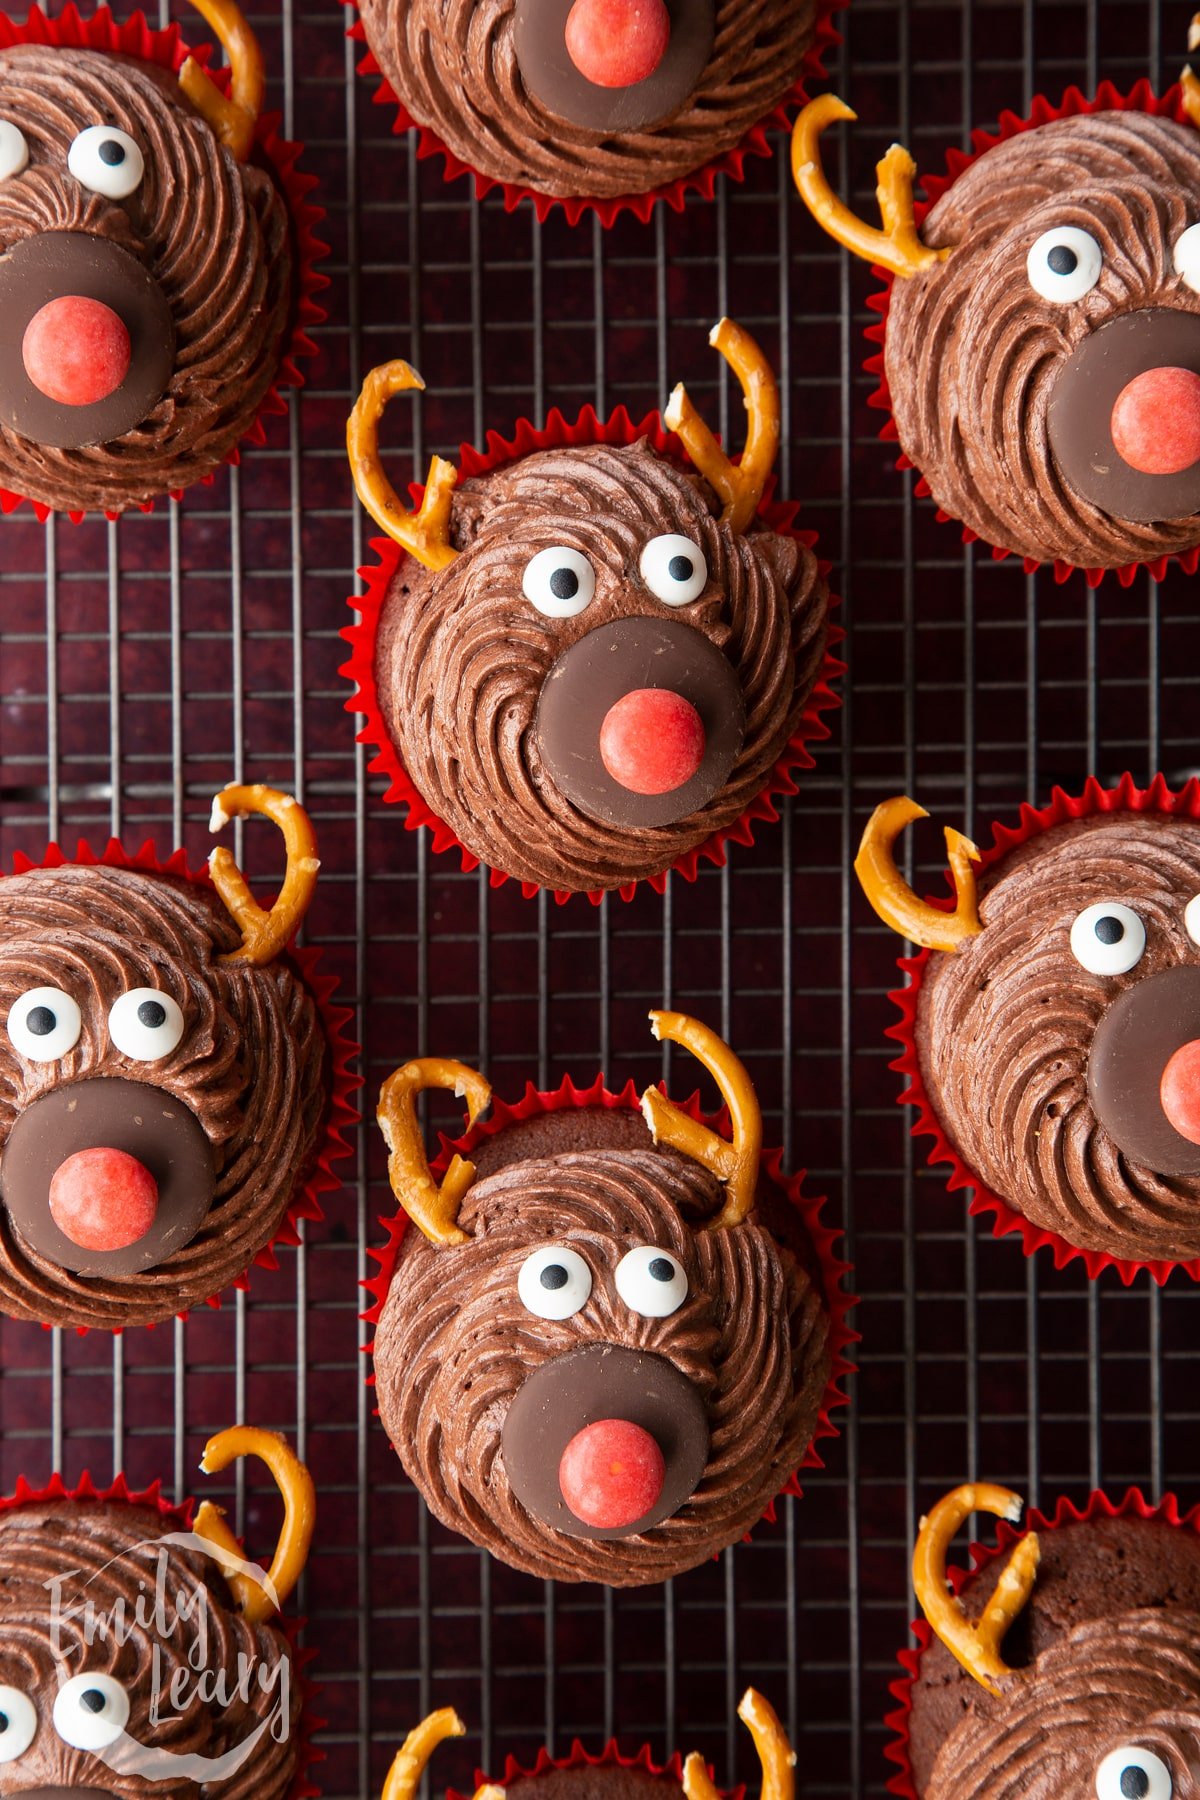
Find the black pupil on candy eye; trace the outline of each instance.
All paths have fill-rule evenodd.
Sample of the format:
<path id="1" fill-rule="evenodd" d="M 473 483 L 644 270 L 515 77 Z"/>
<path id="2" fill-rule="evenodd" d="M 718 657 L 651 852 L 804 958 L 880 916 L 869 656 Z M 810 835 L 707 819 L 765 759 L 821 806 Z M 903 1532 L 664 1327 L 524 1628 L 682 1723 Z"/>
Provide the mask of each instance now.
<path id="1" fill-rule="evenodd" d="M 539 1279 L 542 1286 L 549 1290 L 557 1290 L 562 1288 L 568 1283 L 568 1271 L 560 1264 L 549 1264 L 541 1270 Z"/>
<path id="2" fill-rule="evenodd" d="M 1125 929 L 1120 920 L 1114 916 L 1106 915 L 1097 920 L 1094 928 L 1096 937 L 1101 944 L 1112 945 L 1118 943 L 1125 936 Z"/>
<path id="3" fill-rule="evenodd" d="M 106 1706 L 106 1700 L 104 1694 L 98 1690 L 86 1690 L 80 1697 L 80 1704 L 89 1713 L 98 1714 L 104 1711 Z"/>
<path id="4" fill-rule="evenodd" d="M 1120 1779 L 1121 1793 L 1125 1800 L 1144 1800 L 1150 1789 L 1150 1778 L 1145 1770 L 1135 1765 L 1130 1765 L 1122 1771 Z"/>
<path id="5" fill-rule="evenodd" d="M 147 1000 L 139 1004 L 137 1011 L 138 1020 L 149 1029 L 159 1029 L 166 1021 L 166 1010 L 160 1002 Z"/>
<path id="6" fill-rule="evenodd" d="M 570 568 L 561 567 L 554 570 L 549 579 L 550 590 L 555 597 L 561 600 L 569 600 L 575 597 L 579 588 L 578 576 Z"/>
<path id="7" fill-rule="evenodd" d="M 1057 275 L 1068 276 L 1075 271 L 1078 261 L 1077 254 L 1066 245 L 1056 245 L 1051 248 L 1047 256 L 1048 267 Z"/>
<path id="8" fill-rule="evenodd" d="M 670 1261 L 663 1257 L 656 1257 L 648 1264 L 648 1272 L 652 1279 L 663 1283 L 668 1282 L 673 1278 L 674 1268 Z"/>
<path id="9" fill-rule="evenodd" d="M 33 1008 L 28 1014 L 27 1021 L 28 1029 L 37 1037 L 48 1035 L 56 1028 L 57 1022 L 56 1016 L 52 1009 L 44 1005 L 40 1005 Z"/>
<path id="10" fill-rule="evenodd" d="M 693 576 L 693 565 L 690 559 L 683 555 L 676 555 L 671 558 L 668 565 L 668 573 L 674 581 L 681 583 L 685 582 Z"/>
<path id="11" fill-rule="evenodd" d="M 0 1712 L 0 1736 L 8 1730 L 10 1722 L 6 1714 Z"/>
<path id="12" fill-rule="evenodd" d="M 101 142 L 98 148 L 98 154 L 101 161 L 109 167 L 116 167 L 123 163 L 126 157 L 125 147 L 115 139 L 106 139 Z"/>

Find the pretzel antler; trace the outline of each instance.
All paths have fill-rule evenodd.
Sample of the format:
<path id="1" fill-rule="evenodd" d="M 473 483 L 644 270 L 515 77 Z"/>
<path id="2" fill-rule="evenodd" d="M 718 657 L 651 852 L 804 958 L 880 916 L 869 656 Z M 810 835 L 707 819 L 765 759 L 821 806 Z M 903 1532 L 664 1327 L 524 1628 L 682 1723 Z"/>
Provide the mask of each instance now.
<path id="1" fill-rule="evenodd" d="M 281 1436 L 254 1427 L 234 1426 L 212 1437 L 206 1445 L 200 1466 L 204 1474 L 218 1473 L 239 1457 L 256 1456 L 268 1466 L 284 1499 L 285 1517 L 271 1565 L 261 1586 L 242 1572 L 243 1558 L 240 1545 L 225 1521 L 224 1511 L 207 1500 L 199 1507 L 192 1530 L 212 1545 L 224 1568 L 228 1584 L 246 1621 L 256 1624 L 266 1621 L 281 1607 L 293 1589 L 307 1561 L 315 1520 L 315 1492 L 310 1474 Z"/>
<path id="2" fill-rule="evenodd" d="M 347 450 L 355 489 L 362 504 L 381 529 L 426 567 L 435 571 L 448 567 L 458 554 L 449 541 L 451 501 L 458 474 L 453 464 L 437 456 L 432 457 L 422 504 L 416 513 L 405 507 L 382 468 L 378 445 L 378 424 L 389 401 L 399 392 L 425 389 L 421 376 L 408 363 L 398 360 L 377 367 L 368 373 L 347 424 Z"/>
<path id="3" fill-rule="evenodd" d="M 430 1714 L 409 1732 L 393 1760 L 383 1787 L 381 1800 L 413 1800 L 429 1759 L 438 1746 L 449 1737 L 465 1736 L 466 1726 L 453 1708 L 445 1707 Z"/>
<path id="4" fill-rule="evenodd" d="M 231 852 L 222 846 L 210 852 L 209 873 L 220 897 L 244 936 L 240 948 L 220 956 L 221 963 L 242 962 L 260 966 L 278 956 L 293 936 L 309 906 L 320 866 L 313 827 L 305 809 L 291 796 L 261 784 L 228 786 L 214 797 L 209 829 L 215 834 L 234 818 L 257 814 L 270 818 L 283 833 L 287 854 L 286 878 L 270 911 L 258 906 Z"/>
<path id="5" fill-rule="evenodd" d="M 914 223 L 913 190 L 916 166 L 907 149 L 894 143 L 877 165 L 877 193 L 884 229 L 873 228 L 852 212 L 833 192 L 825 176 L 820 157 L 819 137 L 833 121 L 854 120 L 858 117 L 838 96 L 827 92 L 807 104 L 797 118 L 792 137 L 792 170 L 796 188 L 818 224 L 833 238 L 862 259 L 885 268 L 900 277 L 909 277 L 949 256 L 949 248 L 933 249 L 922 243 Z"/>
<path id="6" fill-rule="evenodd" d="M 246 161 L 252 148 L 257 122 L 264 103 L 265 78 L 262 54 L 255 35 L 234 0 L 190 0 L 214 32 L 228 56 L 231 69 L 230 95 L 226 97 L 196 60 L 189 56 L 179 71 L 181 89 L 237 161 Z"/>
<path id="7" fill-rule="evenodd" d="M 695 409 L 683 384 L 675 386 L 663 416 L 666 427 L 680 437 L 693 463 L 723 501 L 722 522 L 738 533 L 746 531 L 755 515 L 777 454 L 780 431 L 779 397 L 774 372 L 753 336 L 734 321 L 724 317 L 713 329 L 709 339 L 739 378 L 749 419 L 745 447 L 738 465 L 731 461 Z"/>
<path id="8" fill-rule="evenodd" d="M 880 803 L 866 826 L 854 867 L 865 896 L 881 919 L 911 941 L 928 948 L 951 952 L 984 929 L 978 911 L 975 873 L 972 864 L 981 858 L 977 847 L 961 833 L 947 826 L 945 840 L 956 893 L 956 907 L 948 913 L 920 899 L 900 874 L 894 859 L 894 841 L 909 824 L 929 814 L 905 795 Z"/>
<path id="9" fill-rule="evenodd" d="M 409 1217 L 432 1243 L 448 1247 L 469 1241 L 456 1222 L 459 1208 L 475 1177 L 475 1164 L 455 1153 L 439 1187 L 431 1175 L 415 1107 L 416 1095 L 429 1088 L 444 1089 L 467 1099 L 468 1124 L 472 1126 L 491 1101 L 491 1088 L 483 1076 L 465 1065 L 449 1059 L 425 1058 L 408 1062 L 389 1075 L 382 1088 L 376 1116 L 389 1150 L 388 1174 L 393 1193 Z"/>
<path id="10" fill-rule="evenodd" d="M 738 1715 L 749 1729 L 754 1740 L 762 1768 L 761 1800 L 792 1800 L 794 1792 L 794 1767 L 797 1759 L 781 1722 L 771 1705 L 758 1691 L 751 1687 L 746 1690 L 738 1706 Z M 687 1800 L 720 1800 L 719 1793 L 711 1779 L 704 1761 L 696 1751 L 687 1756 L 681 1782 Z"/>
<path id="11" fill-rule="evenodd" d="M 914 1592 L 931 1627 L 966 1671 L 991 1693 L 999 1694 L 996 1682 L 1014 1673 L 1000 1657 L 1000 1647 L 1009 1626 L 1027 1602 L 1035 1580 L 1040 1554 L 1038 1536 L 1031 1531 L 1016 1545 L 979 1620 L 969 1620 L 960 1600 L 947 1589 L 946 1552 L 957 1531 L 972 1512 L 981 1511 L 1015 1522 L 1020 1516 L 1022 1501 L 1014 1492 L 992 1483 L 962 1485 L 943 1498 L 921 1523 L 913 1561 Z"/>
<path id="12" fill-rule="evenodd" d="M 651 1011 L 649 1016 L 654 1037 L 678 1043 L 698 1058 L 713 1076 L 728 1107 L 732 1126 L 732 1143 L 689 1116 L 654 1087 L 648 1087 L 642 1095 L 642 1111 L 655 1143 L 665 1143 L 702 1164 L 726 1185 L 726 1199 L 721 1211 L 705 1228 L 722 1230 L 741 1223 L 755 1203 L 762 1142 L 761 1114 L 755 1091 L 745 1068 L 715 1032 L 692 1017 L 677 1012 Z"/>
<path id="13" fill-rule="evenodd" d="M 1200 80 L 1188 62 L 1182 70 L 1180 80 L 1184 107 L 1192 124 L 1200 126 Z M 1187 44 L 1189 55 L 1200 48 L 1200 11 L 1193 15 L 1189 25 Z"/>

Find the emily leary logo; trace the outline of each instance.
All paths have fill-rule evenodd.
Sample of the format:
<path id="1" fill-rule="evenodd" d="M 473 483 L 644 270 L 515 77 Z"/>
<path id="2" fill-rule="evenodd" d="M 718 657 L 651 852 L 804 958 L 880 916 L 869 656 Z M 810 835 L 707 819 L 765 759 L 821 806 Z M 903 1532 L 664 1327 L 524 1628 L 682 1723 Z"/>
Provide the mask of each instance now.
<path id="1" fill-rule="evenodd" d="M 175 1552 L 188 1552 L 216 1562 L 226 1576 L 242 1576 L 265 1593 L 274 1611 L 279 1601 L 270 1578 L 264 1571 L 196 1533 L 181 1531 L 143 1542 L 84 1578 L 79 1569 L 49 1579 L 49 1636 L 58 1682 L 54 1708 L 54 1728 L 69 1746 L 96 1756 L 114 1775 L 136 1775 L 150 1781 L 213 1783 L 228 1779 L 244 1765 L 268 1733 L 278 1743 L 286 1743 L 291 1731 L 291 1663 L 283 1647 L 260 1655 L 261 1635 L 248 1637 L 256 1652 L 239 1649 L 233 1661 L 212 1642 L 210 1593 Z M 233 1708 L 258 1720 L 245 1736 L 215 1756 L 196 1749 L 174 1751 L 154 1741 L 166 1721 L 194 1714 L 198 1706 L 219 1719 Z M 131 1730 L 132 1698 L 122 1682 L 89 1666 L 90 1661 L 115 1663 L 122 1648 L 134 1638 L 148 1644 L 146 1702 Z"/>

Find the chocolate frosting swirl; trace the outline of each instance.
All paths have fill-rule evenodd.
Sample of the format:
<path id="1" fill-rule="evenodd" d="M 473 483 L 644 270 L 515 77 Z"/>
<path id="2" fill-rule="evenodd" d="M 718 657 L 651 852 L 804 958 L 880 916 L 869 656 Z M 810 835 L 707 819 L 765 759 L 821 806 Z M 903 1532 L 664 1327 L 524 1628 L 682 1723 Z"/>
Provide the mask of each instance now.
<path id="1" fill-rule="evenodd" d="M 60 1085 L 97 1076 L 121 1076 L 170 1093 L 191 1109 L 213 1147 L 218 1174 L 212 1208 L 193 1240 L 149 1271 L 125 1277 L 75 1275 L 43 1257 L 23 1240 L 6 1210 L 0 1208 L 0 1310 L 16 1318 L 55 1324 L 112 1329 L 161 1321 L 206 1299 L 240 1276 L 275 1233 L 312 1163 L 329 1095 L 328 1057 L 314 999 L 285 958 L 259 968 L 216 960 L 240 942 L 240 935 L 214 893 L 196 883 L 111 867 L 63 866 L 0 879 L 0 1020 L 24 991 L 41 985 L 59 988 L 76 1000 L 84 1018 L 79 1044 L 57 1063 L 27 1062 L 0 1030 L 0 1151 L 17 1116 L 35 1099 Z M 157 1062 L 130 1062 L 111 1042 L 106 1019 L 116 997 L 137 987 L 157 987 L 175 998 L 185 1017 L 184 1035 L 173 1053 Z"/>
<path id="2" fill-rule="evenodd" d="M 377 1399 L 383 1424 L 410 1477 L 438 1519 L 511 1565 L 538 1576 L 630 1586 L 663 1580 L 703 1562 L 754 1525 L 795 1468 L 812 1438 L 831 1365 L 828 1315 L 814 1279 L 754 1217 L 730 1231 L 696 1229 L 721 1204 L 718 1184 L 700 1165 L 649 1150 L 577 1152 L 509 1164 L 470 1188 L 458 1220 L 471 1242 L 460 1248 L 436 1248 L 410 1228 L 381 1316 L 374 1351 Z M 695 1492 L 672 1517 L 641 1535 L 606 1540 L 570 1537 L 536 1521 L 517 1501 L 507 1479 L 500 1444 L 506 1411 L 529 1372 L 582 1345 L 606 1343 L 662 1355 L 695 1384 L 705 1400 L 710 1430 L 709 1462 Z M 565 1241 L 584 1257 L 593 1275 L 592 1295 L 572 1318 L 555 1322 L 530 1315 L 518 1297 L 518 1270 L 533 1248 Z M 632 1312 L 617 1295 L 613 1272 L 625 1251 L 645 1243 L 671 1250 L 688 1275 L 688 1297 L 671 1317 L 653 1320 Z"/>
<path id="3" fill-rule="evenodd" d="M 265 170 L 236 163 L 165 72 L 113 54 L 22 45 L 0 52 L 0 116 L 21 128 L 30 149 L 27 170 L 0 183 L 0 252 L 35 234 L 51 231 L 89 232 L 136 255 L 159 283 L 171 310 L 176 332 L 175 368 L 167 391 L 142 423 L 108 444 L 77 449 L 46 448 L 0 425 L 0 486 L 56 509 L 122 511 L 193 483 L 215 470 L 253 423 L 277 373 L 292 308 L 293 260 L 286 203 Z M 114 125 L 132 137 L 142 151 L 146 170 L 140 186 L 125 201 L 115 202 L 85 189 L 66 169 L 70 143 L 82 129 L 98 123 Z"/>
<path id="4" fill-rule="evenodd" d="M 0 1637 L 0 1683 L 26 1694 L 38 1713 L 37 1735 L 23 1756 L 0 1764 L 0 1796 L 42 1788 L 92 1788 L 122 1800 L 198 1800 L 206 1791 L 233 1800 L 285 1800 L 300 1766 L 299 1693 L 286 1638 L 274 1624 L 251 1626 L 239 1614 L 216 1561 L 195 1549 L 163 1542 L 181 1529 L 180 1520 L 132 1503 L 65 1500 L 27 1504 L 0 1516 L 0 1588 L 4 1596 L 4 1629 Z M 135 1769 L 118 1771 L 98 1756 L 74 1749 L 58 1736 L 51 1718 L 62 1682 L 80 1674 L 108 1675 L 124 1688 L 132 1705 L 125 1733 L 138 1744 L 180 1758 L 179 1778 L 152 1779 Z M 211 1785 L 183 1775 L 186 1757 L 218 1758 L 244 1744 L 277 1708 L 286 1681 L 289 1718 L 266 1730 L 240 1767 Z M 186 1659 L 203 1640 L 202 1665 L 214 1682 L 222 1677 L 228 1704 L 200 1696 L 197 1670 Z M 186 1622 L 174 1619 L 180 1595 L 193 1612 Z M 123 1607 L 123 1629 L 98 1630 L 100 1620 L 114 1621 Z M 245 1658 L 251 1679 L 239 1686 L 239 1658 Z M 159 1593 L 166 1603 L 159 1619 L 152 1612 Z M 277 1684 L 272 1689 L 258 1677 L 260 1670 Z"/>
<path id="5" fill-rule="evenodd" d="M 1082 1248 L 1129 1260 L 1188 1260 L 1200 1254 L 1200 1176 L 1164 1177 L 1125 1158 L 1095 1116 L 1088 1095 L 1087 1068 L 1092 1037 L 1105 1009 L 1134 983 L 1169 967 L 1198 960 L 1183 919 L 1187 904 L 1200 890 L 1200 829 L 1190 820 L 1150 814 L 1110 814 L 1055 826 L 1002 858 L 980 878 L 982 932 L 951 954 L 931 954 L 918 1000 L 917 1045 L 925 1085 L 944 1132 L 983 1182 L 1027 1218 Z M 1100 977 L 1085 970 L 1070 951 L 1070 926 L 1084 907 L 1105 900 L 1121 900 L 1138 914 L 1147 930 L 1144 955 L 1125 976 Z"/>
<path id="6" fill-rule="evenodd" d="M 936 504 L 988 542 L 1034 559 L 1100 568 L 1150 560 L 1200 544 L 1200 515 L 1147 524 L 1113 518 L 1071 490 L 1053 463 L 1046 411 L 1063 364 L 1086 336 L 1117 315 L 1156 305 L 1200 314 L 1200 297 L 1173 270 L 1173 245 L 1197 216 L 1195 196 L 1200 187 L 1200 135 L 1193 127 L 1135 112 L 1106 112 L 1054 121 L 996 145 L 965 170 L 928 213 L 920 234 L 930 247 L 954 246 L 946 261 L 892 285 L 883 356 L 900 446 L 926 479 Z M 1104 258 L 1099 282 L 1082 300 L 1064 306 L 1040 297 L 1029 283 L 1025 257 L 1041 233 L 1060 225 L 1078 226 L 1095 238 Z"/>
<path id="7" fill-rule="evenodd" d="M 525 881 L 565 891 L 609 889 L 660 871 L 738 817 L 765 786 L 816 681 L 825 645 L 828 595 L 813 553 L 797 541 L 763 529 L 739 536 L 717 522 L 718 504 L 707 485 L 641 440 L 630 448 L 566 448 L 535 453 L 500 471 L 463 482 L 454 499 L 452 540 L 461 553 L 447 569 L 433 574 L 408 558 L 397 570 L 380 615 L 374 663 L 379 701 L 388 731 L 416 788 L 473 855 Z M 533 723 L 542 682 L 566 647 L 609 619 L 656 614 L 684 620 L 724 651 L 741 681 L 747 713 L 745 739 L 727 781 L 708 805 L 672 825 L 639 828 L 614 826 L 587 816 L 562 794 L 541 764 Z M 523 597 L 521 576 L 535 552 L 559 544 L 582 551 L 596 571 L 596 595 L 584 612 L 566 620 L 545 617 Z M 637 573 L 641 549 L 652 537 L 677 532 L 701 546 L 708 564 L 709 582 L 694 604 L 670 608 L 656 601 Z"/>
<path id="8" fill-rule="evenodd" d="M 606 134 L 577 126 L 545 109 L 527 90 L 516 56 L 513 0 L 361 0 L 359 8 L 368 43 L 389 83 L 416 122 L 432 128 L 457 158 L 488 177 L 552 195 L 606 198 L 647 192 L 694 171 L 734 147 L 795 86 L 814 36 L 816 0 L 716 0 L 714 49 L 699 84 L 675 114 L 649 129 Z"/>
<path id="9" fill-rule="evenodd" d="M 1096 1770 L 1107 1754 L 1128 1744 L 1154 1752 L 1172 1773 L 1174 1800 L 1197 1800 L 1200 1782 L 1200 1613 L 1149 1608 L 1078 1625 L 1007 1682 L 1000 1702 L 974 1705 L 945 1740 L 922 1800 L 1096 1800 Z"/>

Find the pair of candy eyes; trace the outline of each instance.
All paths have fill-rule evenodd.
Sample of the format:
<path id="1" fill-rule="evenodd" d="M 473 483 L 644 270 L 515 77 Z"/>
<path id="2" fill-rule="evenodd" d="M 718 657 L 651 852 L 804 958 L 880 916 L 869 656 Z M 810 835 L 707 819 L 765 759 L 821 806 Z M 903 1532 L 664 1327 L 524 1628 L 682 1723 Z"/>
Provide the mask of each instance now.
<path id="1" fill-rule="evenodd" d="M 80 1674 L 65 1681 L 56 1695 L 53 1708 L 53 1726 L 60 1739 L 72 1749 L 94 1754 L 113 1746 L 121 1737 L 130 1715 L 130 1702 L 125 1688 L 113 1678 L 103 1674 Z M 0 1763 L 12 1762 L 24 1754 L 33 1743 L 38 1727 L 38 1713 L 30 1697 L 18 1689 L 0 1684 Z"/>
<path id="2" fill-rule="evenodd" d="M 77 1045 L 83 1029 L 81 1008 L 71 996 L 53 987 L 40 987 L 25 991 L 11 1007 L 5 1024 L 9 1039 L 17 1053 L 29 1062 L 44 1063 L 60 1060 Z M 115 1049 L 132 1060 L 142 1062 L 159 1061 L 175 1049 L 184 1035 L 185 1021 L 180 1007 L 170 995 L 152 988 L 135 988 L 119 996 L 108 1012 L 108 1032 Z"/>
<path id="3" fill-rule="evenodd" d="M 1090 973 L 1101 976 L 1114 976 L 1128 973 L 1140 961 L 1146 946 L 1146 930 L 1143 921 L 1133 909 L 1121 902 L 1097 902 L 1084 909 L 1073 921 L 1070 934 L 1070 947 L 1075 959 Z M 1184 913 L 1185 928 L 1191 941 L 1200 948 L 1200 893 L 1188 903 Z"/>
<path id="4" fill-rule="evenodd" d="M 562 1245 L 543 1246 L 526 1257 L 518 1277 L 518 1295 L 526 1310 L 539 1318 L 560 1321 L 571 1317 L 585 1305 L 592 1291 L 593 1277 L 587 1262 L 577 1251 Z M 688 1281 L 682 1266 L 669 1251 L 643 1244 L 627 1252 L 617 1265 L 614 1278 L 619 1297 L 630 1310 L 644 1317 L 665 1318 L 677 1311 L 688 1295 Z"/>
<path id="5" fill-rule="evenodd" d="M 537 553 L 526 566 L 521 587 L 526 598 L 540 612 L 549 617 L 565 618 L 577 615 L 589 605 L 595 593 L 596 575 L 592 562 L 580 552 L 567 546 L 552 546 Z M 680 534 L 663 534 L 648 541 L 641 553 L 638 573 L 655 598 L 670 606 L 684 606 L 696 600 L 707 586 L 708 572 L 705 557 L 697 544 Z"/>
<path id="6" fill-rule="evenodd" d="M 1030 248 L 1026 262 L 1028 277 L 1036 293 L 1051 302 L 1067 304 L 1081 299 L 1097 285 L 1103 268 L 1103 253 L 1095 238 L 1084 229 L 1072 226 L 1060 226 L 1043 233 Z M 1173 257 L 1175 271 L 1191 289 L 1200 293 L 1200 223 L 1187 227 L 1175 243 Z"/>
<path id="7" fill-rule="evenodd" d="M 68 152 L 67 169 L 85 188 L 106 198 L 120 200 L 128 198 L 141 183 L 144 172 L 144 159 L 136 141 L 117 127 L 97 125 L 86 128 L 73 139 Z M 21 129 L 9 120 L 0 120 L 0 181 L 20 174 L 29 164 L 29 146 Z"/>

